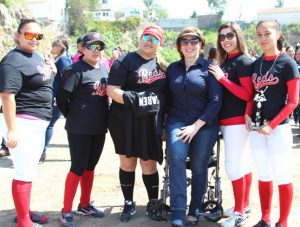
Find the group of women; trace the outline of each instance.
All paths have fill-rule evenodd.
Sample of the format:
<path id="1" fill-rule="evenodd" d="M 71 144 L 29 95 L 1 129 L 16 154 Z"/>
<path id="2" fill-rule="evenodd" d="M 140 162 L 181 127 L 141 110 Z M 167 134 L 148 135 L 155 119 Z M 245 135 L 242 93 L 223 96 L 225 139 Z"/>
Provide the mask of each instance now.
<path id="1" fill-rule="evenodd" d="M 79 183 L 81 188 L 81 195 L 77 210 L 81 214 L 99 218 L 104 217 L 104 213 L 93 206 L 90 199 L 94 176 L 94 170 L 102 152 L 106 132 L 108 127 L 120 161 L 119 178 L 124 200 L 124 208 L 120 216 L 122 222 L 128 222 L 136 212 L 134 199 L 135 169 L 139 160 L 142 171 L 142 177 L 150 200 L 158 197 L 159 187 L 159 177 L 156 164 L 163 161 L 162 141 L 166 132 L 170 169 L 170 202 L 172 213 L 170 222 L 172 227 L 194 226 L 198 223 L 207 184 L 207 172 L 209 160 L 221 126 L 225 147 L 225 170 L 232 183 L 235 206 L 225 211 L 228 218 L 221 224 L 226 227 L 239 226 L 246 222 L 246 213 L 250 213 L 249 196 L 252 179 L 251 169 L 246 158 L 246 146 L 249 138 L 258 172 L 260 201 L 262 216 L 255 227 L 271 227 L 271 204 L 273 188 L 272 176 L 279 187 L 280 215 L 275 227 L 286 227 L 293 197 L 293 187 L 291 181 L 291 170 L 292 136 L 288 121 L 289 115 L 298 104 L 299 94 L 299 74 L 296 63 L 282 52 L 283 40 L 279 24 L 275 21 L 261 21 L 256 26 L 256 39 L 264 55 L 253 62 L 249 57 L 246 42 L 241 30 L 236 23 L 230 22 L 221 25 L 218 31 L 217 48 L 218 58 L 217 62 L 204 59 L 205 38 L 198 28 L 186 27 L 179 34 L 176 40 L 176 47 L 181 59 L 167 66 L 158 57 L 159 48 L 164 44 L 164 35 L 162 29 L 154 24 L 145 27 L 140 38 L 138 50 L 124 55 L 114 61 L 109 73 L 99 65 L 100 54 L 105 48 L 105 41 L 98 32 L 86 33 L 82 39 L 82 60 L 65 68 L 62 74 L 57 74 L 57 69 L 52 61 L 44 61 L 36 52 L 43 37 L 40 24 L 34 20 L 29 19 L 21 21 L 16 34 L 17 46 L 4 57 L 0 65 L 0 96 L 2 100 L 1 128 L 6 130 L 5 137 L 11 152 L 15 172 L 12 184 L 13 198 L 17 214 L 17 227 L 39 226 L 48 221 L 46 217 L 30 210 L 31 183 L 45 143 L 45 132 L 51 118 L 52 85 L 54 77 L 60 76 L 60 85 L 56 93 L 56 103 L 59 110 L 66 118 L 65 128 L 67 132 L 71 159 L 71 167 L 66 179 L 61 220 L 62 226 L 75 226 L 72 210 L 73 202 Z M 191 196 L 187 214 L 186 161 L 189 156 L 192 175 Z M 108 96 L 113 100 L 109 109 Z"/>

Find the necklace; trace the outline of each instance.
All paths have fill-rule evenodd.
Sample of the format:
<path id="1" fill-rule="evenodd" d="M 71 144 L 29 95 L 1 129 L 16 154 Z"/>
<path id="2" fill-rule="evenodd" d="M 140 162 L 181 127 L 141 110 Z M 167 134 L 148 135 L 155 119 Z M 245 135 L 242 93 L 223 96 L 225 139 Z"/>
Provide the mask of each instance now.
<path id="1" fill-rule="evenodd" d="M 281 54 L 277 55 L 272 65 L 269 69 L 269 71 L 268 69 L 265 75 L 268 75 L 271 70 L 274 66 L 277 60 L 280 55 Z M 262 56 L 262 58 L 260 66 L 260 75 L 263 76 L 262 71 L 262 65 L 264 58 L 264 56 Z"/>

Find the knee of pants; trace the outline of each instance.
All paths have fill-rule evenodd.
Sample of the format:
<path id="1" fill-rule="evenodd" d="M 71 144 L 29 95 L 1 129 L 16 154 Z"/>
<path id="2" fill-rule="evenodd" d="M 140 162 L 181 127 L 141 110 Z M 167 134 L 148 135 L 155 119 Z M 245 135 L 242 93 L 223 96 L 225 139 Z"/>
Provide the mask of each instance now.
<path id="1" fill-rule="evenodd" d="M 231 181 L 239 179 L 244 176 L 243 170 L 241 164 L 241 163 L 234 162 L 228 161 L 226 161 L 225 164 L 225 170 L 228 177 Z"/>
<path id="2" fill-rule="evenodd" d="M 86 168 L 82 166 L 78 167 L 80 166 L 77 166 L 71 165 L 70 171 L 79 176 L 82 176 L 84 171 L 86 170 Z"/>

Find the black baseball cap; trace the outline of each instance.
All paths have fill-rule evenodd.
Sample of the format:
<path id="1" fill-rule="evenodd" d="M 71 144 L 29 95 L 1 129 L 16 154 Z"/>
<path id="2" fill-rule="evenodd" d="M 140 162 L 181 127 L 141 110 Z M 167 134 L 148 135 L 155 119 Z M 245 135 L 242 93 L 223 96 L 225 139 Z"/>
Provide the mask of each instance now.
<path id="1" fill-rule="evenodd" d="M 77 44 L 81 43 L 83 40 L 83 36 L 81 36 L 77 38 Z"/>
<path id="2" fill-rule="evenodd" d="M 82 42 L 84 45 L 93 43 L 97 41 L 98 41 L 104 44 L 105 46 L 105 43 L 103 37 L 97 32 L 88 32 L 90 33 L 86 33 L 83 38 Z"/>

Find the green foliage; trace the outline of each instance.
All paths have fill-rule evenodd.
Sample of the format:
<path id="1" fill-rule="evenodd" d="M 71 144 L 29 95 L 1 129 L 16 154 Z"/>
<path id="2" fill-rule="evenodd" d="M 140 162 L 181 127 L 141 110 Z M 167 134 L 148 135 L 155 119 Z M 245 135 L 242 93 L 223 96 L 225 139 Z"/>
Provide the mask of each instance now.
<path id="1" fill-rule="evenodd" d="M 226 5 L 227 0 L 207 0 L 208 4 L 209 7 L 217 13 L 217 14 L 222 16 L 224 13 L 225 7 L 225 3 Z"/>
<path id="2" fill-rule="evenodd" d="M 5 5 L 6 7 L 11 8 L 13 6 L 13 2 L 15 1 L 12 0 L 0 0 L 0 3 Z"/>
<path id="3" fill-rule="evenodd" d="M 284 0 L 277 0 L 277 4 L 275 6 L 276 8 L 280 8 L 284 6 Z"/>
<path id="4" fill-rule="evenodd" d="M 192 16 L 191 14 L 190 18 L 197 18 L 197 14 L 196 11 L 193 11 Z"/>

